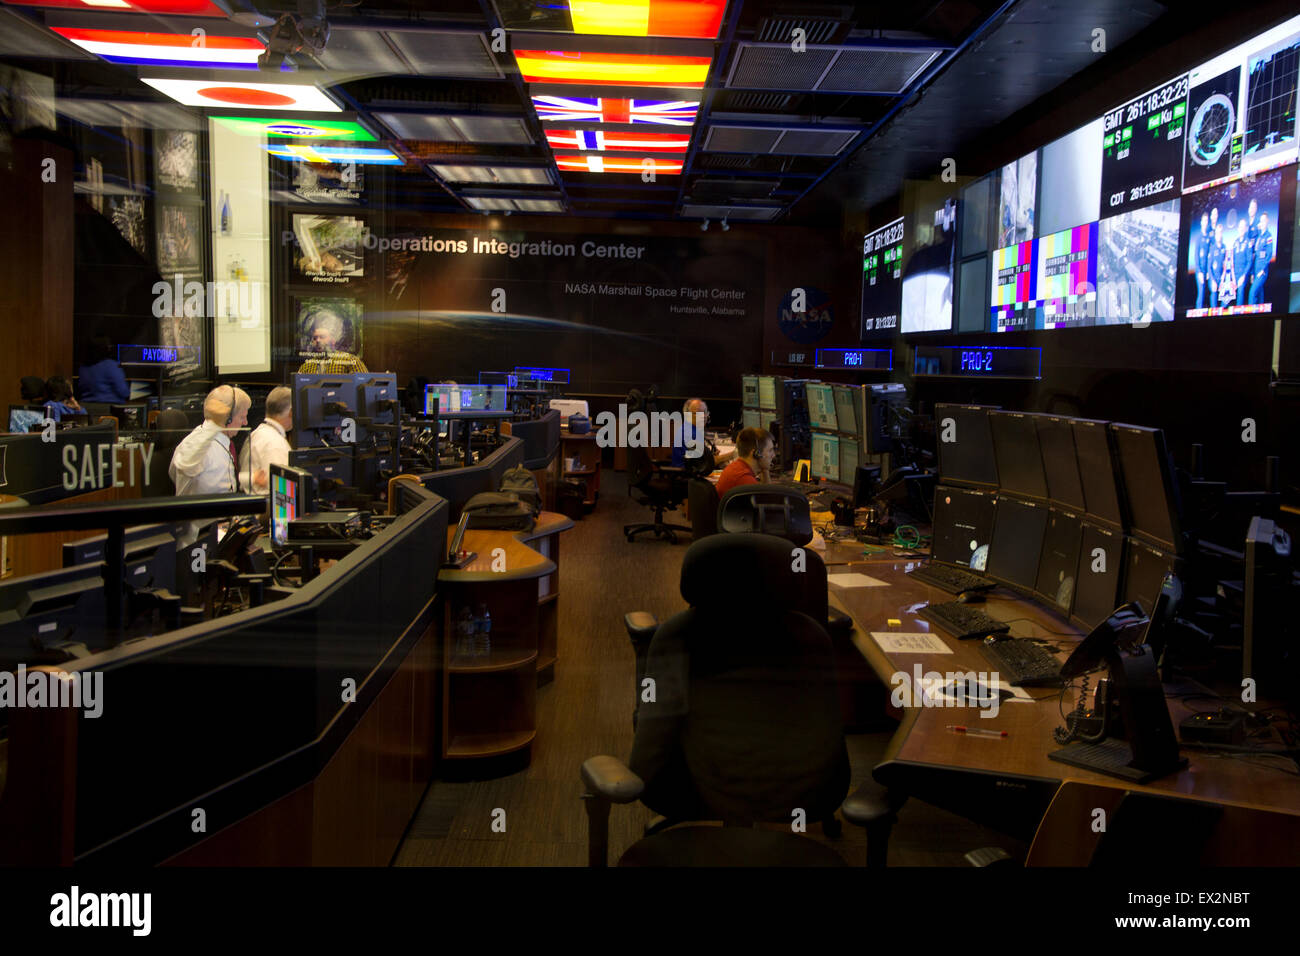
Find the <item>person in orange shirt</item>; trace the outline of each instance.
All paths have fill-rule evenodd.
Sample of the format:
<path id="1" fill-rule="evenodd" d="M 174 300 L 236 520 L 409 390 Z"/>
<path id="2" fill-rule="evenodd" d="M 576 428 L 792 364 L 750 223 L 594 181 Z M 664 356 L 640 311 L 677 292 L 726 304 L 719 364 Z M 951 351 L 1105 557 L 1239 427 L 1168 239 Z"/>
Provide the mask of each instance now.
<path id="1" fill-rule="evenodd" d="M 737 435 L 736 458 L 723 471 L 717 483 L 717 492 L 720 497 L 737 485 L 771 482 L 770 467 L 775 455 L 774 437 L 764 428 L 745 428 Z"/>

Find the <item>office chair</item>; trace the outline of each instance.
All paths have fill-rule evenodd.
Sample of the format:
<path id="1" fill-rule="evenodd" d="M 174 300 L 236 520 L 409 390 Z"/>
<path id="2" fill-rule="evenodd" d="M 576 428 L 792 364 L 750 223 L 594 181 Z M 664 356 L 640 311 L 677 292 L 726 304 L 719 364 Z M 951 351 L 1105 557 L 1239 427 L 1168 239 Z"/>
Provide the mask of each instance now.
<path id="1" fill-rule="evenodd" d="M 703 478 L 691 478 L 688 484 L 688 498 L 693 542 L 718 532 L 717 516 L 720 501 L 715 484 Z"/>
<path id="2" fill-rule="evenodd" d="M 846 800 L 850 770 L 840 717 L 834 654 L 827 632 L 802 610 L 803 576 L 791 568 L 789 541 L 771 536 L 718 534 L 692 544 L 683 559 L 680 590 L 689 607 L 654 630 L 643 675 L 654 682 L 654 700 L 642 703 L 630 761 L 602 755 L 588 759 L 581 768 L 589 827 L 589 865 L 607 865 L 609 805 L 639 800 L 665 818 L 622 856 L 620 865 L 767 865 L 808 866 L 845 865 L 841 855 L 797 833 L 754 829 L 761 822 L 791 824 L 800 809 L 808 822 L 821 822 L 828 836 L 838 835 L 837 807 L 850 822 L 868 829 L 869 862 L 882 865 L 893 813 L 881 787 L 871 781 Z M 700 820 L 722 820 L 723 827 L 671 826 Z M 754 602 L 737 602 L 736 594 L 754 595 Z"/>
<path id="3" fill-rule="evenodd" d="M 145 496 L 172 496 L 175 492 L 169 474 L 170 463 L 176 448 L 190 430 L 189 419 L 185 412 L 179 409 L 164 409 L 158 413 L 156 423 L 156 442 L 154 452 L 149 464 Z"/>
<path id="4" fill-rule="evenodd" d="M 655 518 L 653 523 L 643 523 L 624 526 L 623 532 L 630 543 L 636 535 L 648 531 L 653 531 L 657 539 L 667 537 L 673 544 L 677 542 L 676 531 L 688 532 L 692 529 L 683 525 L 668 524 L 664 520 L 664 510 L 673 510 L 686 498 L 686 479 L 684 469 L 659 465 L 652 461 L 645 447 L 628 447 L 627 452 L 627 475 L 629 496 L 633 496 L 634 491 L 640 492 L 640 496 L 635 496 L 640 504 L 654 508 Z"/>

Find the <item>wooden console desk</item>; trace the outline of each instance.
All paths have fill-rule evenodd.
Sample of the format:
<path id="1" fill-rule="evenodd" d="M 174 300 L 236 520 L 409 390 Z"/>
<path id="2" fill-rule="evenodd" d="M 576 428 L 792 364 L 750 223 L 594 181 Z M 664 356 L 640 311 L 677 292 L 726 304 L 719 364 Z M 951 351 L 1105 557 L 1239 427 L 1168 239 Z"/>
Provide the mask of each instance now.
<path id="1" fill-rule="evenodd" d="M 443 640 L 442 755 L 450 760 L 499 756 L 530 747 L 536 735 L 536 688 L 552 678 L 558 654 L 559 536 L 574 523 L 564 515 L 542 511 L 533 530 L 526 532 L 471 530 L 466 532 L 461 548 L 477 553 L 475 560 L 462 569 L 443 569 L 438 577 L 442 600 Z M 479 603 L 486 605 L 492 617 L 491 654 L 486 660 L 455 658 L 456 620 L 462 606 L 475 611 Z M 449 527 L 447 535 L 449 548 L 455 529 Z"/>
<path id="2" fill-rule="evenodd" d="M 1300 780 L 1291 761 L 1272 757 L 1235 758 L 1201 751 L 1183 750 L 1190 764 L 1179 772 L 1142 785 L 1048 760 L 1048 753 L 1059 748 L 1051 734 L 1074 704 L 1076 689 L 1026 688 L 1033 702 L 1002 701 L 996 718 L 983 718 L 978 707 L 904 707 L 899 726 L 883 760 L 872 773 L 880 784 L 1030 841 L 1045 826 L 1030 862 L 1087 863 L 1085 843 L 1097 836 L 1079 814 L 1098 806 L 1096 793 L 1108 794 L 1114 804 L 1126 791 L 1178 798 L 1230 808 L 1223 819 L 1242 831 L 1241 819 L 1252 811 L 1284 822 L 1283 847 L 1276 837 L 1262 843 L 1250 860 L 1260 863 L 1300 862 Z M 900 671 L 911 677 L 918 662 L 925 672 L 993 671 L 976 641 L 958 641 L 917 616 L 916 609 L 931 601 L 942 603 L 956 598 L 905 576 L 915 559 L 862 556 L 858 545 L 856 561 L 829 568 L 830 573 L 858 572 L 888 583 L 886 587 L 830 588 L 830 602 L 854 618 L 853 642 L 887 689 L 892 690 L 891 677 Z M 1013 636 L 1040 638 L 1055 646 L 1062 661 L 1084 635 L 1038 605 L 1000 589 L 981 607 L 988 616 L 1011 623 Z M 885 654 L 869 633 L 888 630 L 889 618 L 901 620 L 900 632 L 934 632 L 954 652 L 950 654 Z M 1167 696 L 1174 728 L 1190 713 L 1211 706 L 1211 700 L 1186 700 Z M 1007 731 L 1003 739 L 973 737 L 947 731 L 950 724 Z M 830 545 L 826 557 L 828 565 L 844 559 L 850 546 Z M 1044 835 L 1049 828 L 1059 831 L 1054 839 Z"/>

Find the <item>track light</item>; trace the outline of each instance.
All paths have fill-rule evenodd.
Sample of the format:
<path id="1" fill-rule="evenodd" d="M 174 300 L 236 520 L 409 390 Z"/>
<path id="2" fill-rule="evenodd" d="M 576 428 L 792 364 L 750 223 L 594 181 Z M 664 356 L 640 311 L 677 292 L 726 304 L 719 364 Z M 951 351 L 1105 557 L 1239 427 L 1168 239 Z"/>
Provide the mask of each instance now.
<path id="1" fill-rule="evenodd" d="M 705 219 L 701 225 L 701 231 L 707 231 L 709 226 L 709 220 Z"/>

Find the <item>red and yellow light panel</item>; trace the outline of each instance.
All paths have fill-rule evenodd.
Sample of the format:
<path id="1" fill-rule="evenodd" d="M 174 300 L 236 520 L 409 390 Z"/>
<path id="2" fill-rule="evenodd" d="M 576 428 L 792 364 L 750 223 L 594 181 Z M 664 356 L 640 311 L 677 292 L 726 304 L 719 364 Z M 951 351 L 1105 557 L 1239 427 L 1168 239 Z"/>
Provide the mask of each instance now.
<path id="1" fill-rule="evenodd" d="M 515 50 L 515 56 L 521 73 L 526 82 L 618 86 L 671 87 L 703 89 L 711 62 L 709 57 L 599 53 L 528 50 Z"/>
<path id="2" fill-rule="evenodd" d="M 652 171 L 657 175 L 673 175 L 682 173 L 683 160 L 656 156 L 652 157 L 629 157 L 594 154 L 590 155 L 556 154 L 556 162 L 559 169 L 576 172 L 640 174 L 647 171 Z"/>
<path id="3" fill-rule="evenodd" d="M 714 39 L 718 36 L 727 0 L 569 0 L 569 11 L 575 33 L 608 35 L 682 37 Z"/>
<path id="4" fill-rule="evenodd" d="M 5 5 L 115 12 L 130 12 L 169 15 L 213 17 L 227 19 L 227 13 L 208 0 L 2 0 Z"/>
<path id="5" fill-rule="evenodd" d="M 80 47 L 111 62 L 128 65 L 241 69 L 257 70 L 258 58 L 265 50 L 264 43 L 254 38 L 215 36 L 195 37 L 189 34 L 53 27 L 53 31 Z"/>
<path id="6" fill-rule="evenodd" d="M 689 148 L 690 134 L 597 131 L 568 129 L 547 129 L 546 134 L 548 142 L 553 149 L 601 151 L 627 151 L 684 152 Z"/>

